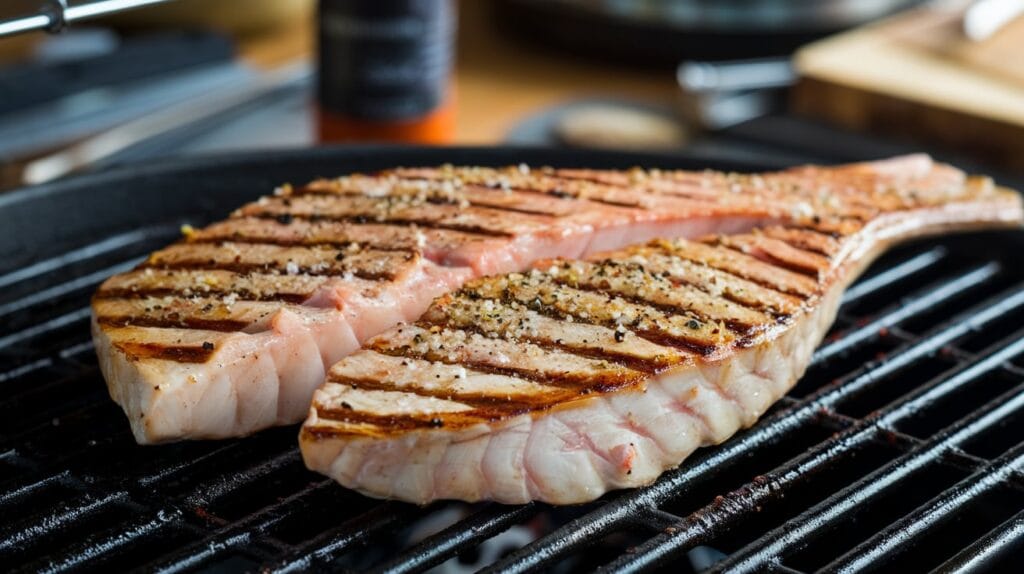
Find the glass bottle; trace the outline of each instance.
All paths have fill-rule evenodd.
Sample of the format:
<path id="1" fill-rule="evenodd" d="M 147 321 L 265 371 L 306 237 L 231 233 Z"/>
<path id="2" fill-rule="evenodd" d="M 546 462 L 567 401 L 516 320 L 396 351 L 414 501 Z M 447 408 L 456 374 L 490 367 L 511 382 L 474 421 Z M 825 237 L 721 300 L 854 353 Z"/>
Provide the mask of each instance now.
<path id="1" fill-rule="evenodd" d="M 454 98 L 451 81 L 456 20 L 453 0 L 319 0 L 319 55 L 317 101 L 317 123 L 319 139 L 323 142 L 359 141 L 381 141 L 436 144 L 450 141 L 454 131 Z"/>

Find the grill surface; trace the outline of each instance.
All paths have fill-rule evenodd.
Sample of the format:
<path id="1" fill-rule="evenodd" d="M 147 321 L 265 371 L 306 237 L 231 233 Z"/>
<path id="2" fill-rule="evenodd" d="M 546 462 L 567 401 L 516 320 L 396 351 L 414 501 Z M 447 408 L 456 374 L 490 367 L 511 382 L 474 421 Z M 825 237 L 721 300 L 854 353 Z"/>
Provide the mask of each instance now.
<path id="1" fill-rule="evenodd" d="M 719 447 L 702 450 L 649 488 L 612 494 L 592 504 L 566 508 L 438 503 L 425 508 L 364 498 L 304 469 L 296 448 L 296 428 L 275 429 L 244 440 L 137 447 L 121 412 L 107 397 L 88 335 L 88 297 L 103 277 L 132 267 L 144 254 L 176 238 L 180 223 L 209 221 L 280 182 L 399 164 L 516 163 L 624 167 L 635 164 L 733 169 L 745 166 L 718 161 L 517 150 L 369 150 L 214 160 L 107 173 L 0 198 L 0 211 L 9 230 L 0 243 L 0 471 L 0 569 L 7 571 L 248 571 L 365 570 L 408 573 L 440 565 L 447 571 L 614 570 L 726 571 L 929 570 L 969 572 L 1013 567 L 1024 546 L 1024 271 L 1018 263 L 1024 232 L 973 234 L 907 245 L 882 258 L 846 295 L 837 324 L 798 386 L 755 426 Z"/>

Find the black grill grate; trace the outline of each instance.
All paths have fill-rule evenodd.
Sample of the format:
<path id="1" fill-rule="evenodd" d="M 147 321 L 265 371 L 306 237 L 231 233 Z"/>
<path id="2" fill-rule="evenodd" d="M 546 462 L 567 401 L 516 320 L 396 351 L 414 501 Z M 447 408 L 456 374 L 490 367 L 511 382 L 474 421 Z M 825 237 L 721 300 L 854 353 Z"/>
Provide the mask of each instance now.
<path id="1" fill-rule="evenodd" d="M 414 572 L 441 565 L 455 573 L 482 566 L 488 571 L 692 570 L 796 572 L 885 569 L 960 571 L 1012 569 L 1024 545 L 1024 277 L 1018 254 L 1024 243 L 1020 233 L 975 234 L 906 246 L 883 258 L 847 294 L 836 325 L 800 384 L 752 429 L 718 447 L 704 450 L 648 488 L 612 494 L 592 504 L 566 508 L 438 503 L 425 508 L 366 499 L 305 470 L 295 447 L 296 428 L 272 430 L 246 440 L 136 447 L 119 410 L 108 398 L 88 338 L 88 297 L 102 277 L 128 267 L 178 234 L 176 222 L 109 238 L 0 276 L 0 446 L 0 568 L 4 571 L 116 571 L 137 568 L 153 571 L 284 571 L 331 570 Z"/>

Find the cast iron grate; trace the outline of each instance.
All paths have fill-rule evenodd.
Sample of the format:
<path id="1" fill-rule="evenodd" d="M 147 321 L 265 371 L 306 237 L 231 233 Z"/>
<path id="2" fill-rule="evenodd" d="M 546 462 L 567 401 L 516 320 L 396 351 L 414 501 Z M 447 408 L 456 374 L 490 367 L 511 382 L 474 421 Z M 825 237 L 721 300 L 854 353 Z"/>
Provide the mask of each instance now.
<path id="1" fill-rule="evenodd" d="M 1024 546 L 1024 287 L 1024 270 L 1016 263 L 1022 237 L 1017 233 L 977 234 L 909 245 L 883 258 L 847 293 L 838 322 L 800 385 L 753 428 L 718 447 L 704 450 L 648 488 L 612 494 L 592 504 L 568 508 L 440 503 L 424 508 L 363 498 L 305 470 L 295 447 L 295 428 L 273 430 L 245 440 L 136 448 L 119 409 L 108 400 L 88 338 L 88 296 L 103 277 L 132 266 L 142 255 L 175 237 L 176 222 L 108 238 L 0 276 L 0 456 L 0 567 L 4 571 L 285 571 L 332 570 L 411 572 L 442 566 L 445 571 L 587 571 L 597 568 L 618 571 L 856 571 L 899 568 L 964 572 L 1013 567 Z"/>

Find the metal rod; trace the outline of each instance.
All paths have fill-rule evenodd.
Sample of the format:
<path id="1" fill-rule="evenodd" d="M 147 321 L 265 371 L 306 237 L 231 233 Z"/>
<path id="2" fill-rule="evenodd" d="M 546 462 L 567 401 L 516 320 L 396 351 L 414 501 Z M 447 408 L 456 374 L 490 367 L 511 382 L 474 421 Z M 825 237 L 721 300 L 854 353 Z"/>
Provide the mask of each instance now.
<path id="1" fill-rule="evenodd" d="M 67 7 L 64 2 L 46 2 L 43 8 L 37 14 L 0 21 L 0 37 L 10 36 L 31 31 L 43 31 L 58 32 L 67 25 L 74 22 L 155 4 L 163 3 L 170 0 L 102 0 L 97 2 Z"/>
<path id="2" fill-rule="evenodd" d="M 1024 510 L 995 528 L 971 545 L 935 569 L 933 572 L 947 574 L 960 573 L 964 574 L 991 571 L 998 561 L 1012 559 L 1015 552 L 1019 552 L 1024 538 Z"/>
<path id="3" fill-rule="evenodd" d="M 832 385 L 824 387 L 801 402 L 761 421 L 756 430 L 743 434 L 723 444 L 718 450 L 695 455 L 688 464 L 667 473 L 651 487 L 631 492 L 550 532 L 544 537 L 506 556 L 496 563 L 484 568 L 482 572 L 524 572 L 544 567 L 604 536 L 637 512 L 658 506 L 667 499 L 687 489 L 691 490 L 720 475 L 723 471 L 770 442 L 788 440 L 811 425 L 823 407 L 830 407 L 852 396 L 869 391 L 892 375 L 922 359 L 946 345 L 1024 305 L 1024 288 L 1008 295 L 1001 294 L 987 301 L 981 306 L 942 324 L 920 341 L 890 356 L 885 363 L 853 373 Z M 916 292 L 910 298 L 931 300 L 935 293 L 943 291 L 940 287 Z"/>
<path id="4" fill-rule="evenodd" d="M 390 561 L 374 567 L 371 571 L 380 574 L 402 574 L 412 572 L 420 572 L 443 562 L 460 551 L 508 529 L 515 524 L 531 518 L 543 509 L 536 502 L 521 506 L 492 505 L 473 514 L 454 525 L 422 541 Z"/>
<path id="5" fill-rule="evenodd" d="M 1007 478 L 1024 468 L 1024 445 L 1018 445 L 991 463 L 920 507 L 914 512 L 893 523 L 824 567 L 825 571 L 859 572 L 868 570 L 869 566 L 883 564 L 901 553 L 905 553 L 909 547 L 923 545 L 922 537 L 942 524 L 948 524 L 960 516 L 983 497 L 1003 486 Z"/>
<path id="6" fill-rule="evenodd" d="M 752 512 L 780 500 L 780 494 L 800 488 L 817 474 L 827 472 L 829 467 L 839 462 L 838 452 L 855 452 L 868 442 L 878 437 L 881 428 L 887 429 L 918 409 L 907 407 L 922 404 L 924 399 L 938 393 L 949 393 L 960 387 L 948 384 L 954 377 L 940 378 L 928 387 L 921 387 L 913 394 L 878 411 L 875 416 L 855 422 L 844 432 L 765 474 L 761 478 L 721 497 L 677 523 L 672 529 L 652 538 L 603 568 L 602 571 L 628 572 L 643 570 L 658 564 L 663 564 L 696 545 L 708 543 L 708 538 L 729 528 L 739 520 L 749 517 Z M 983 315 L 991 322 L 1004 314 L 973 308 L 959 317 L 953 324 L 957 324 L 966 317 L 979 317 Z M 999 364 L 997 361 L 979 359 L 973 363 Z M 1018 291 L 1017 303 L 1024 301 L 1024 290 Z M 941 448 L 935 446 L 932 451 L 948 452 L 947 445 Z M 939 330 L 939 334 L 948 332 L 944 324 Z M 919 444 L 917 451 L 926 448 Z M 828 413 L 828 417 L 837 417 L 832 413 Z"/>
<path id="7" fill-rule="evenodd" d="M 31 31 L 44 30 L 50 26 L 51 20 L 50 16 L 43 14 L 36 15 L 0 21 L 0 37 L 9 36 Z"/>
<path id="8" fill-rule="evenodd" d="M 785 555 L 794 548 L 830 534 L 859 507 L 868 508 L 893 489 L 907 484 L 910 476 L 921 472 L 937 461 L 942 453 L 987 433 L 1024 409 L 1023 383 L 988 402 L 932 438 L 925 445 L 873 472 L 814 506 L 734 553 L 727 559 L 716 565 L 714 571 L 750 572 L 763 570 L 766 564 Z M 942 375 L 925 386 L 914 390 L 909 400 L 901 401 L 878 415 L 874 422 L 879 428 L 887 428 L 918 411 L 941 395 L 949 396 L 958 388 L 970 383 L 1024 351 L 1024 340 L 1019 332 L 992 346 L 992 351 L 985 358 L 957 369 L 952 375 Z M 983 472 L 993 472 L 1012 463 L 1014 469 L 1019 468 L 1019 459 L 1022 455 L 1018 446 L 1001 460 L 993 463 Z"/>

